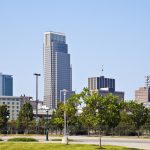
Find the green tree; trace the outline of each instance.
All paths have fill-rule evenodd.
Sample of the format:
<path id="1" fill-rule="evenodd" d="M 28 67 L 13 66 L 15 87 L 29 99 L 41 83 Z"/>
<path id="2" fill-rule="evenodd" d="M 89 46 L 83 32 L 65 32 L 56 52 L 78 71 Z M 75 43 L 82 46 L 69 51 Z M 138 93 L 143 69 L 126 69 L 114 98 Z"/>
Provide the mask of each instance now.
<path id="1" fill-rule="evenodd" d="M 63 128 L 64 120 L 64 104 L 63 103 L 59 103 L 57 107 L 56 111 L 54 111 L 52 116 L 51 123 L 56 131 L 56 135 L 58 132 L 59 130 L 60 132 L 60 134 Z"/>
<path id="2" fill-rule="evenodd" d="M 87 123 L 88 127 L 92 126 L 94 129 L 94 127 L 98 127 L 99 131 L 100 143 L 99 145 L 101 149 L 101 131 L 102 127 L 105 123 L 105 121 L 106 107 L 104 101 L 105 103 L 103 96 L 100 95 L 96 92 L 92 92 L 91 94 L 87 88 L 84 88 L 83 92 L 81 93 L 82 95 L 83 101 L 84 99 L 85 107 L 83 108 L 83 112 L 82 116 L 84 116 L 85 125 Z"/>
<path id="3" fill-rule="evenodd" d="M 150 136 L 150 108 L 148 108 L 148 116 L 146 121 L 144 125 L 144 129 L 146 129 L 149 133 Z"/>
<path id="4" fill-rule="evenodd" d="M 9 117 L 9 111 L 7 109 L 7 105 L 0 105 L 0 131 L 1 133 L 6 131 L 7 129 L 7 124 Z"/>
<path id="5" fill-rule="evenodd" d="M 96 104 L 91 98 L 91 94 L 88 88 L 84 88 L 80 95 L 81 95 L 81 99 L 82 99 L 85 105 L 82 109 L 83 112 L 81 114 L 81 119 L 83 126 L 87 127 L 88 129 L 88 135 L 90 135 L 90 131 L 94 126 L 94 124 L 95 120 L 93 119 L 95 114 L 95 108 Z"/>
<path id="6" fill-rule="evenodd" d="M 106 108 L 105 107 L 106 111 L 105 116 L 106 116 L 105 120 L 105 124 L 109 127 L 108 128 L 112 130 L 112 134 L 113 136 L 114 129 L 119 123 L 121 119 L 120 114 L 120 113 L 122 106 L 122 102 L 119 102 L 119 100 L 117 96 L 113 96 L 112 94 L 109 94 L 103 97 Z"/>
<path id="7" fill-rule="evenodd" d="M 25 134 L 26 132 L 28 135 L 29 125 L 33 119 L 33 109 L 31 104 L 29 103 L 25 103 L 22 107 L 19 113 L 18 118 L 18 126 L 22 131 L 23 129 Z"/>
<path id="8" fill-rule="evenodd" d="M 85 124 L 86 124 L 90 127 L 92 126 L 93 128 L 97 127 L 99 131 L 100 143 L 100 149 L 101 147 L 101 132 L 104 127 L 104 126 L 108 125 L 110 128 L 114 128 L 115 127 L 119 124 L 120 120 L 120 111 L 121 107 L 119 102 L 118 97 L 111 95 L 113 94 L 106 95 L 108 96 L 103 96 L 99 95 L 97 91 L 91 92 L 86 88 L 85 88 L 81 94 L 85 104 L 85 108 L 84 106 L 82 115 L 84 119 Z"/>
<path id="9" fill-rule="evenodd" d="M 120 113 L 120 118 L 121 116 L 120 121 L 117 127 L 116 126 L 116 131 L 118 134 L 119 135 L 127 135 L 125 136 L 130 135 L 135 135 L 136 133 L 135 127 L 133 123 L 133 119 L 132 121 L 130 114 L 128 114 L 126 110 L 122 110 Z"/>
<path id="10" fill-rule="evenodd" d="M 78 117 L 78 113 L 77 115 L 78 110 L 77 107 L 81 104 L 80 99 L 80 94 L 73 94 L 67 101 L 65 106 L 64 107 L 65 110 L 63 111 L 66 111 L 67 120 L 68 130 L 68 131 L 71 135 L 71 133 L 75 133 L 76 129 L 76 125 L 77 127 L 79 122 Z"/>
<path id="11" fill-rule="evenodd" d="M 139 133 L 140 127 L 145 124 L 146 120 L 147 122 L 148 114 L 148 109 L 144 107 L 142 103 L 140 104 L 136 103 L 132 101 L 128 103 L 128 112 L 131 117 L 131 119 L 132 119 L 136 129 L 138 132 L 138 138 L 140 134 Z"/>
<path id="12" fill-rule="evenodd" d="M 9 130 L 10 134 L 13 134 L 17 132 L 17 121 L 16 120 L 12 120 L 8 122 L 9 129 L 10 131 Z"/>

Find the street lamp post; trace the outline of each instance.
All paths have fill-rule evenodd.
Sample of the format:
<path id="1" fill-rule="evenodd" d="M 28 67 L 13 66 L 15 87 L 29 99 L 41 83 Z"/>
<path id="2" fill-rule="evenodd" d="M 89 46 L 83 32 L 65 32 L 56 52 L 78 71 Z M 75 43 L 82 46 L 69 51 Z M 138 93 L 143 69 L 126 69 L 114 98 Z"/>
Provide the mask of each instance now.
<path id="1" fill-rule="evenodd" d="M 36 77 L 36 133 L 38 133 L 38 77 L 41 75 L 37 73 L 34 73 L 34 74 Z"/>
<path id="2" fill-rule="evenodd" d="M 7 134 L 8 135 L 9 128 L 8 127 L 8 121 L 7 121 L 7 132 L 6 130 Z M 8 119 L 6 120 L 9 120 L 9 116 L 7 116 L 5 117 Z"/>
<path id="3" fill-rule="evenodd" d="M 67 132 L 67 125 L 66 114 L 66 110 L 64 110 L 64 137 L 62 139 L 62 143 L 64 144 L 68 144 L 68 139 L 67 134 L 66 130 Z M 62 91 L 64 94 L 64 106 L 66 103 L 66 95 L 67 91 L 68 90 L 64 89 Z"/>
<path id="4" fill-rule="evenodd" d="M 48 111 L 50 110 L 46 109 L 46 141 L 49 141 L 48 136 Z"/>

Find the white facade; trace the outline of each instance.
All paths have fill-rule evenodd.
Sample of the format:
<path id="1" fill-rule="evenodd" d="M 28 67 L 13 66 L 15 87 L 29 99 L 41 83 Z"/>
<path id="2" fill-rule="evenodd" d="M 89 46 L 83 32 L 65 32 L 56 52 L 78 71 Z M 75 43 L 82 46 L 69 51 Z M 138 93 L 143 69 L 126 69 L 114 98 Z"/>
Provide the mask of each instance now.
<path id="1" fill-rule="evenodd" d="M 9 120 L 16 120 L 18 116 L 20 109 L 21 106 L 20 97 L 16 97 L 12 96 L 14 97 L 10 96 L 1 96 L 0 99 L 0 105 L 7 105 L 7 109 L 9 112 Z"/>
<path id="2" fill-rule="evenodd" d="M 67 91 L 72 91 L 72 70 L 70 64 L 70 54 L 68 54 L 68 46 L 66 43 L 66 39 L 65 35 L 61 33 L 51 32 L 45 32 L 44 35 L 44 46 L 43 53 L 44 73 L 44 105 L 45 105 L 50 108 L 53 109 L 57 107 L 57 104 L 60 100 L 60 91 L 64 89 L 69 90 Z"/>
<path id="3" fill-rule="evenodd" d="M 30 98 L 32 97 L 19 96 L 21 97 L 13 96 L 0 96 L 0 105 L 7 105 L 7 109 L 9 112 L 9 120 L 16 120 L 18 116 L 20 110 L 24 103 L 29 102 L 30 102 Z"/>

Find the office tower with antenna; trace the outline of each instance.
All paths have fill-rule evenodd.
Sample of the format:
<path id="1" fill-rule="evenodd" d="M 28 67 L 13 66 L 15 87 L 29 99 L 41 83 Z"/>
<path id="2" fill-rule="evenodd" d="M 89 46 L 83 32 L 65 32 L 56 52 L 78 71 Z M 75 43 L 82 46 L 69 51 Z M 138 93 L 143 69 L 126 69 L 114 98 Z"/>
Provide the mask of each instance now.
<path id="1" fill-rule="evenodd" d="M 119 97 L 119 100 L 123 100 L 124 98 L 124 92 L 120 91 L 116 91 L 115 88 L 115 79 L 111 78 L 106 78 L 104 75 L 103 77 L 103 73 L 104 70 L 102 65 L 101 74 L 102 76 L 98 77 L 89 77 L 88 80 L 88 88 L 91 92 L 94 91 L 98 91 L 99 94 L 104 96 L 111 93 L 114 95 Z"/>
<path id="2" fill-rule="evenodd" d="M 135 91 L 135 101 L 139 103 L 146 103 L 150 102 L 150 76 L 148 75 L 146 76 L 145 77 L 145 86 L 144 87 L 140 87 L 139 89 Z"/>

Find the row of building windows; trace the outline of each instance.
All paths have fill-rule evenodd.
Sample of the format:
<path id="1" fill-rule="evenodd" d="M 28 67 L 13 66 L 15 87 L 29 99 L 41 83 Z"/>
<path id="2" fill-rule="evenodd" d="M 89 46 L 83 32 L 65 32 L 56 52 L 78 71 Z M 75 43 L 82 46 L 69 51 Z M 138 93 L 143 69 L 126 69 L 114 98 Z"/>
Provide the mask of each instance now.
<path id="1" fill-rule="evenodd" d="M 4 98 L 0 99 L 0 100 L 5 101 L 19 101 L 21 99 L 9 98 Z"/>
<path id="2" fill-rule="evenodd" d="M 12 110 L 11 112 L 17 112 L 18 114 L 19 110 Z M 8 111 L 10 114 L 10 110 L 8 110 Z"/>
<path id="3" fill-rule="evenodd" d="M 16 106 L 16 108 L 19 109 L 19 106 Z M 14 110 L 15 106 L 12 106 L 12 107 Z M 10 106 L 7 106 L 7 108 L 10 108 Z"/>
<path id="4" fill-rule="evenodd" d="M 9 105 L 10 104 L 15 105 L 13 104 L 19 105 L 19 102 L 14 103 L 16 102 L 2 102 L 3 105 L 8 104 Z"/>

